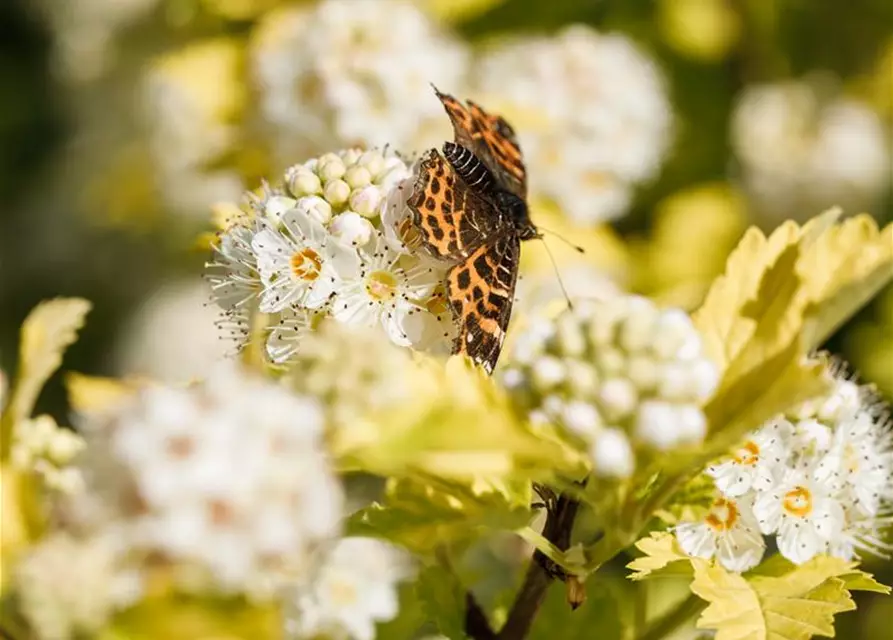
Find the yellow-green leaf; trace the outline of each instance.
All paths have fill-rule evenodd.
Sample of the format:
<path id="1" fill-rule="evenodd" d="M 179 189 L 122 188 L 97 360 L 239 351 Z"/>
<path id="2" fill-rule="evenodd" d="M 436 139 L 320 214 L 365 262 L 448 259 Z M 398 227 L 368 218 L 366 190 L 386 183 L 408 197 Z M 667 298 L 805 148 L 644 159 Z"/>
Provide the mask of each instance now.
<path id="1" fill-rule="evenodd" d="M 438 19 L 448 22 L 459 22 L 472 19 L 484 13 L 505 2 L 505 0 L 422 0 L 423 7 Z"/>
<path id="2" fill-rule="evenodd" d="M 728 572 L 720 566 L 698 559 L 692 561 L 695 578 L 690 587 L 694 593 L 709 603 L 697 623 L 698 628 L 715 629 L 717 640 L 805 640 L 817 635 L 834 636 L 833 617 L 838 613 L 850 610 L 855 607 L 842 576 L 852 573 L 852 564 L 839 559 L 820 556 L 800 566 L 791 565 L 789 571 L 780 571 L 781 565 L 775 567 L 771 575 L 754 575 L 747 577 Z"/>
<path id="3" fill-rule="evenodd" d="M 849 591 L 867 591 L 889 595 L 891 592 L 891 587 L 878 582 L 874 578 L 872 574 L 859 570 L 855 570 L 851 573 L 845 574 L 840 577 Z"/>
<path id="4" fill-rule="evenodd" d="M 8 439 L 14 424 L 30 415 L 39 394 L 45 383 L 61 364 L 63 354 L 67 347 L 76 340 L 77 332 L 83 325 L 85 316 L 92 306 L 88 301 L 78 298 L 58 298 L 41 303 L 31 311 L 21 327 L 19 366 L 8 409 L 3 417 L 3 439 L 4 447 L 8 446 Z"/>
<path id="5" fill-rule="evenodd" d="M 102 412 L 112 407 L 125 399 L 133 393 L 136 386 L 130 382 L 118 379 L 86 375 L 74 372 L 70 372 L 65 375 L 65 383 L 68 394 L 69 402 L 74 410 L 80 413 Z"/>
<path id="6" fill-rule="evenodd" d="M 427 618 L 435 623 L 439 632 L 451 640 L 463 640 L 467 637 L 464 631 L 464 621 L 466 609 L 465 590 L 454 575 L 449 571 L 439 566 L 430 566 L 421 571 L 417 581 L 416 593 Z"/>
<path id="7" fill-rule="evenodd" d="M 735 250 L 729 256 L 724 274 L 716 279 L 710 288 L 702 305 L 692 316 L 701 333 L 708 356 L 724 371 L 744 350 L 756 330 L 756 310 L 753 306 L 761 290 L 782 289 L 781 278 L 793 275 L 793 265 L 796 260 L 801 229 L 794 223 L 790 221 L 780 226 L 768 239 L 758 228 L 750 228 L 744 235 Z M 745 318 L 743 311 L 750 304 L 750 315 Z M 774 267 L 776 271 L 773 278 L 767 277 Z"/>
<path id="8" fill-rule="evenodd" d="M 497 530 L 512 531 L 525 524 L 529 519 L 530 492 L 507 492 L 496 490 L 476 490 L 463 484 L 440 482 L 433 479 L 426 484 L 413 480 L 392 480 L 388 483 L 384 504 L 377 503 L 354 514 L 348 522 L 348 534 L 383 538 L 421 554 L 432 554 L 437 547 L 447 542 L 454 548 L 479 538 L 487 532 Z"/>
<path id="9" fill-rule="evenodd" d="M 673 534 L 669 532 L 652 532 L 649 537 L 640 539 L 634 546 L 645 555 L 630 562 L 626 567 L 634 572 L 627 577 L 633 580 L 639 580 L 650 577 L 654 577 L 659 571 L 661 576 L 674 575 L 690 575 L 690 557 L 682 550 Z M 684 565 L 676 564 L 684 561 Z"/>
<path id="10" fill-rule="evenodd" d="M 867 213 L 847 219 L 825 232 L 804 253 L 797 265 L 798 274 L 805 286 L 810 303 L 807 313 L 808 323 L 808 341 L 810 345 L 819 345 L 851 315 L 870 300 L 880 289 L 893 279 L 893 224 L 879 230 L 876 221 Z"/>
<path id="11" fill-rule="evenodd" d="M 410 373 L 401 373 L 411 377 L 415 389 L 412 401 L 402 402 L 370 415 L 354 419 L 349 427 L 337 430 L 332 435 L 331 446 L 342 468 L 349 470 L 358 469 L 384 476 L 419 478 L 435 477 L 450 481 L 479 482 L 484 479 L 492 483 L 510 482 L 514 476 L 548 480 L 558 473 L 577 470 L 583 457 L 569 446 L 537 434 L 513 413 L 502 390 L 482 373 L 456 357 L 444 367 L 438 362 L 424 361 Z"/>
<path id="12" fill-rule="evenodd" d="M 727 387 L 720 390 L 710 401 L 704 409 L 712 437 L 697 457 L 704 464 L 732 446 L 746 434 L 774 416 L 787 410 L 791 407 L 825 395 L 831 390 L 832 381 L 822 359 L 808 359 L 803 356 L 800 341 L 794 341 L 784 350 L 762 363 Z"/>

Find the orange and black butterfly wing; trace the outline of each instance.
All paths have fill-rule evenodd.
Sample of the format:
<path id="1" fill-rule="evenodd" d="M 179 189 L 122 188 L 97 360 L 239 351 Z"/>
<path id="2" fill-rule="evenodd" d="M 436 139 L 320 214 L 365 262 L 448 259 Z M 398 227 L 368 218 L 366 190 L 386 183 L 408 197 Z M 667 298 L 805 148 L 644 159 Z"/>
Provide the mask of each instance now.
<path id="1" fill-rule="evenodd" d="M 504 215 L 492 203 L 466 184 L 453 166 L 435 150 L 431 149 L 422 157 L 413 191 L 407 201 L 411 211 L 413 226 L 421 235 L 421 248 L 433 257 L 458 262 L 511 224 Z"/>
<path id="2" fill-rule="evenodd" d="M 520 257 L 520 240 L 517 235 L 509 234 L 500 237 L 490 244 L 481 246 L 460 263 L 451 268 L 447 277 L 447 295 L 458 330 L 452 349 L 453 353 L 465 354 L 489 374 L 493 371 L 501 351 L 511 314 Z"/>
<path id="3" fill-rule="evenodd" d="M 527 188 L 526 171 L 516 134 L 506 120 L 500 116 L 489 114 L 480 106 L 470 101 L 465 105 L 450 95 L 434 90 L 443 104 L 453 124 L 456 143 L 472 151 L 490 170 L 501 187 L 525 200 Z"/>

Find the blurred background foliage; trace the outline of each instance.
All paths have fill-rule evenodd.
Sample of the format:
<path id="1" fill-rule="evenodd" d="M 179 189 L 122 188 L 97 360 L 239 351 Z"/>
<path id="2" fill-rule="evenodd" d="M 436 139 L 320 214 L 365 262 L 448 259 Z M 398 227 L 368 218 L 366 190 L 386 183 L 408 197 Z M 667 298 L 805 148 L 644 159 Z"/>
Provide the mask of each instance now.
<path id="1" fill-rule="evenodd" d="M 4 0 L 0 5 L 0 333 L 0 368 L 8 372 L 16 365 L 17 328 L 39 300 L 58 295 L 82 295 L 96 304 L 82 337 L 66 359 L 67 368 L 107 375 L 129 372 L 200 375 L 204 364 L 222 351 L 198 276 L 207 253 L 201 234 L 210 230 L 210 208 L 282 169 L 281 146 L 293 163 L 331 149 L 302 145 L 291 130 L 266 119 L 248 70 L 250 53 L 279 40 L 295 4 L 277 0 Z M 675 122 L 673 138 L 658 175 L 638 187 L 625 214 L 598 230 L 595 261 L 620 275 L 620 283 L 671 304 L 694 307 L 748 223 L 771 227 L 787 217 L 803 219 L 837 203 L 851 213 L 866 208 L 883 223 L 893 218 L 890 159 L 893 149 L 893 3 L 884 0 L 688 0 L 414 0 L 444 30 L 475 46 L 506 36 L 549 35 L 578 22 L 631 38 L 663 72 Z M 893 394 L 893 292 L 890 288 L 833 337 L 828 347 L 844 356 L 889 399 Z M 781 120 L 791 131 L 760 128 L 765 111 L 743 116 L 742 97 L 755 86 L 801 80 L 814 90 L 815 104 L 807 100 Z M 823 107 L 837 99 L 841 95 L 862 105 L 881 126 L 856 135 L 835 119 L 837 135 L 813 151 L 804 148 L 823 126 Z M 889 600 L 880 600 L 842 619 L 841 637 L 886 637 L 881 630 L 892 614 Z M 49 384 L 38 408 L 65 422 L 66 406 L 60 382 Z M 188 107 L 215 124 L 206 131 L 177 116 Z M 839 174 L 852 189 L 823 191 Z M 755 194 L 749 179 L 762 169 L 755 179 L 770 187 Z M 893 581 L 893 569 L 887 564 L 880 579 Z M 776 100 L 767 94 L 753 103 L 759 107 Z"/>

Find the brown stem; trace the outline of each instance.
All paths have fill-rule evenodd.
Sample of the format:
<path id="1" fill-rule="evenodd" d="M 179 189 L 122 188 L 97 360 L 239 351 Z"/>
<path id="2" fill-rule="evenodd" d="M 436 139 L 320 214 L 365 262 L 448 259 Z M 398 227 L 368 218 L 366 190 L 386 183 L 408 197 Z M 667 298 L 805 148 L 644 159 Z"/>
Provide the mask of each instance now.
<path id="1" fill-rule="evenodd" d="M 466 595 L 466 607 L 465 630 L 466 634 L 474 640 L 496 640 L 497 634 L 492 630 L 486 615 L 472 594 L 469 591 Z"/>
<path id="2" fill-rule="evenodd" d="M 534 554 L 521 588 L 511 608 L 506 623 L 497 636 L 498 640 L 522 640 L 526 637 L 545 598 L 548 589 L 555 578 L 566 579 L 567 573 L 538 550 Z M 569 547 L 573 525 L 580 505 L 578 501 L 562 493 L 549 510 L 542 535 L 562 551 Z"/>

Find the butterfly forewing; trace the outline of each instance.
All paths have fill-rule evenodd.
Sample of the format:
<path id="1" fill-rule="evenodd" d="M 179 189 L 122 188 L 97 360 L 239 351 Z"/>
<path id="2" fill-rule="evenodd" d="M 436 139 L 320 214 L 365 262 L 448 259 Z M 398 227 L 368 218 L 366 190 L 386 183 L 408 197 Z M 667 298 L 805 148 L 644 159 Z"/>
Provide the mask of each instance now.
<path id="1" fill-rule="evenodd" d="M 480 106 L 470 101 L 465 105 L 451 96 L 437 91 L 437 95 L 443 104 L 453 124 L 456 143 L 472 151 L 490 170 L 501 187 L 523 199 L 526 198 L 526 173 L 520 148 L 514 130 L 502 117 L 489 114 Z"/>

